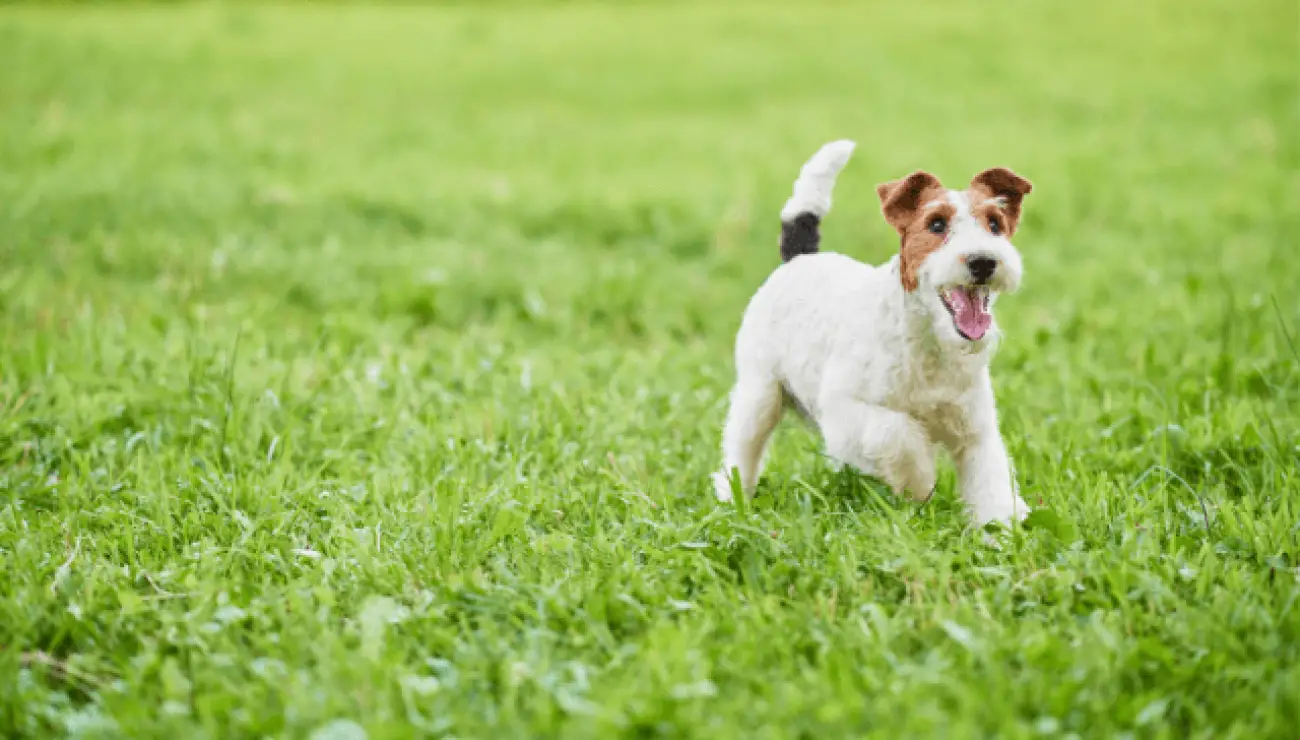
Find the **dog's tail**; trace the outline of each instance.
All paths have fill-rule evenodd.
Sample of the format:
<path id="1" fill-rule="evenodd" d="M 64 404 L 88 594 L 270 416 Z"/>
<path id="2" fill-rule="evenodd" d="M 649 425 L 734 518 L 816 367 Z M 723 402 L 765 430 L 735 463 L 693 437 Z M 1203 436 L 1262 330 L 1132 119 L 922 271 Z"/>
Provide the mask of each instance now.
<path id="1" fill-rule="evenodd" d="M 787 201 L 780 214 L 782 225 L 780 248 L 782 260 L 787 262 L 799 255 L 815 253 L 819 250 L 821 220 L 830 210 L 832 202 L 831 194 L 838 175 L 851 156 L 856 145 L 853 141 L 841 140 L 826 144 L 810 159 L 804 164 L 794 185 L 792 197 Z"/>

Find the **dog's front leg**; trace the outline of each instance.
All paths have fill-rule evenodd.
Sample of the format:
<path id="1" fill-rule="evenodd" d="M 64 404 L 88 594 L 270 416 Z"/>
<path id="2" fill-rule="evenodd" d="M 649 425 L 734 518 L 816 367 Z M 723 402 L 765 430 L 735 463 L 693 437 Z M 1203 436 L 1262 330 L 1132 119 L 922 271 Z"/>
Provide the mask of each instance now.
<path id="1" fill-rule="evenodd" d="M 1022 520 L 1029 514 L 1029 508 L 1014 489 L 1009 459 L 998 427 L 991 388 L 986 385 L 973 406 L 971 418 L 973 433 L 961 441 L 960 448 L 953 451 L 958 471 L 960 495 L 967 507 L 973 522 L 979 527 L 994 521 L 1005 523 Z"/>
<path id="2" fill-rule="evenodd" d="M 821 405 L 829 410 L 818 420 L 829 455 L 867 474 L 879 477 L 898 495 L 908 494 L 915 500 L 926 501 L 933 491 L 936 479 L 934 447 L 920 424 L 911 416 L 883 407 L 835 398 Z"/>

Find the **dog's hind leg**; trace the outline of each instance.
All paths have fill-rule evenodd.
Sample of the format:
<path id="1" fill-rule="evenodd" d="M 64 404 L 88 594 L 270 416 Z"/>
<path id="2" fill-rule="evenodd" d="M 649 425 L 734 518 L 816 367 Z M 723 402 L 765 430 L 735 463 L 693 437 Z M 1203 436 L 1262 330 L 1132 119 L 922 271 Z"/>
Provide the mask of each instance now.
<path id="1" fill-rule="evenodd" d="M 729 409 L 723 433 L 723 469 L 713 475 L 716 495 L 720 501 L 730 501 L 733 496 L 731 478 L 733 469 L 738 471 L 742 491 L 747 498 L 752 496 L 759 477 L 767 444 L 783 413 L 783 398 L 780 384 L 774 379 L 742 376 L 732 390 Z"/>

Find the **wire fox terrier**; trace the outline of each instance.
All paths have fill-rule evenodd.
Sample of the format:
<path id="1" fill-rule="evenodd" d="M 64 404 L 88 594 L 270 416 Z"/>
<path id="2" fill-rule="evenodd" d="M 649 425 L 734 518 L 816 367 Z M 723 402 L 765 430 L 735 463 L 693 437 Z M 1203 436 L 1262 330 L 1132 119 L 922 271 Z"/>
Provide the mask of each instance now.
<path id="1" fill-rule="evenodd" d="M 901 236 L 900 253 L 876 268 L 839 254 L 819 252 L 819 225 L 831 208 L 833 183 L 856 147 L 852 141 L 826 144 L 804 165 L 782 214 L 781 254 L 783 261 L 751 299 L 735 341 L 736 378 L 723 436 L 723 469 L 713 477 L 718 499 L 730 501 L 734 470 L 745 497 L 753 496 L 770 436 L 787 406 L 793 407 L 819 429 L 829 456 L 885 481 L 896 493 L 927 501 L 936 484 L 936 443 L 948 449 L 958 469 L 960 494 L 974 524 L 1022 520 L 1030 510 L 1017 493 L 998 423 L 988 364 L 998 333 L 991 310 L 1000 293 L 1017 290 L 1023 263 L 1012 242 L 1031 183 L 1005 168 L 992 168 L 975 176 L 966 190 L 946 189 L 934 175 L 921 171 L 877 187 L 884 218 Z"/>

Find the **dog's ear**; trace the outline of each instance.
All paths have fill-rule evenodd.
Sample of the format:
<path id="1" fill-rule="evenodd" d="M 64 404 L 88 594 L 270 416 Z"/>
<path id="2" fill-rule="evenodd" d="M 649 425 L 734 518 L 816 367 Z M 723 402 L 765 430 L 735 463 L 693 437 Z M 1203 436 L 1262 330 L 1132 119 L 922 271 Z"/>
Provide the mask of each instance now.
<path id="1" fill-rule="evenodd" d="M 970 187 L 973 191 L 982 192 L 989 198 L 997 199 L 1011 222 L 1008 231 L 1013 233 L 1020 219 L 1023 197 L 1032 191 L 1032 183 L 1009 169 L 1001 167 L 996 167 L 981 172 L 972 179 Z"/>
<path id="2" fill-rule="evenodd" d="M 877 194 L 881 201 L 882 212 L 886 221 L 901 233 L 905 232 L 916 210 L 921 204 L 922 197 L 927 191 L 942 190 L 942 184 L 936 176 L 924 171 L 917 171 L 904 178 L 877 185 Z"/>

